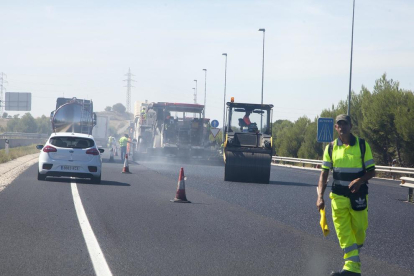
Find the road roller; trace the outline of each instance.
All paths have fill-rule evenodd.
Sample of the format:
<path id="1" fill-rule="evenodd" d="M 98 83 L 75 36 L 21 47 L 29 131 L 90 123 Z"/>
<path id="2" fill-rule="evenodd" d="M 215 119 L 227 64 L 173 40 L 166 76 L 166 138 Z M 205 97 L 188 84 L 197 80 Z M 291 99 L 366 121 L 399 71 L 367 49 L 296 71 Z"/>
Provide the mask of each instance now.
<path id="1" fill-rule="evenodd" d="M 223 146 L 223 157 L 225 165 L 224 180 L 227 181 L 239 182 L 262 183 L 269 184 L 272 155 L 272 113 L 273 105 L 269 104 L 236 103 L 232 97 L 231 102 L 227 102 L 226 115 L 226 124 L 224 127 L 225 140 Z"/>

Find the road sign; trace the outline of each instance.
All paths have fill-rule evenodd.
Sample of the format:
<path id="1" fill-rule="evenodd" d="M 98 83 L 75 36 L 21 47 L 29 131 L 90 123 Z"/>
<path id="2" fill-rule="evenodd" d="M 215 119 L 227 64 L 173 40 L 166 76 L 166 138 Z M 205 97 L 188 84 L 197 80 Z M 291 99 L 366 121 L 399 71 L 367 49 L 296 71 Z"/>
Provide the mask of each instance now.
<path id="1" fill-rule="evenodd" d="M 333 118 L 320 118 L 318 119 L 317 132 L 317 141 L 320 142 L 329 142 L 333 141 L 333 130 L 334 122 Z"/>
<path id="2" fill-rule="evenodd" d="M 5 110 L 8 111 L 31 111 L 31 93 L 23 92 L 6 92 L 5 97 Z"/>
<path id="3" fill-rule="evenodd" d="M 210 129 L 212 136 L 213 134 L 214 139 L 220 131 L 220 129 L 216 128 L 212 128 Z"/>
<path id="4" fill-rule="evenodd" d="M 217 128 L 219 126 L 219 122 L 217 120 L 213 120 L 211 121 L 211 125 L 213 128 Z"/>

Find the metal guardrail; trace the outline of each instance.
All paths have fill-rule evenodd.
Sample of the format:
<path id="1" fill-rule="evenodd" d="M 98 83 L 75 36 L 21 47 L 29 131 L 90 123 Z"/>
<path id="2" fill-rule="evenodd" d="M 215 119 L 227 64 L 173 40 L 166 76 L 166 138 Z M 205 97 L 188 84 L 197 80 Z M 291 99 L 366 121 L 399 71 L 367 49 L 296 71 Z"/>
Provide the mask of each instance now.
<path id="1" fill-rule="evenodd" d="M 277 156 L 273 156 L 272 158 L 272 162 L 277 162 L 275 161 L 292 163 L 311 164 L 317 166 L 321 166 L 323 161 L 321 160 L 305 159 L 301 158 L 283 157 Z M 394 173 L 413 175 L 414 175 L 414 168 L 400 167 L 383 166 L 379 166 L 375 165 L 376 171 Z"/>
<path id="2" fill-rule="evenodd" d="M 32 139 L 47 138 L 50 136 L 46 134 L 36 133 L 28 133 L 10 132 L 0 133 L 0 139 L 16 139 L 20 138 L 27 139 Z"/>

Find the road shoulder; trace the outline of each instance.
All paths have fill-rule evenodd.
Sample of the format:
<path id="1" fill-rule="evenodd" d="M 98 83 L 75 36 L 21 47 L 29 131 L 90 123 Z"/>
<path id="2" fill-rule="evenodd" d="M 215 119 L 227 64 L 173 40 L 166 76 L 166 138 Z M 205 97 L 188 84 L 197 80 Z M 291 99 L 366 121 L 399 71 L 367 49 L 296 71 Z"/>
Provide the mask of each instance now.
<path id="1" fill-rule="evenodd" d="M 0 192 L 6 188 L 9 184 L 23 172 L 32 165 L 36 163 L 37 163 L 38 159 L 39 153 L 34 153 L 36 154 L 32 154 L 20 157 L 5 163 L 0 164 Z"/>

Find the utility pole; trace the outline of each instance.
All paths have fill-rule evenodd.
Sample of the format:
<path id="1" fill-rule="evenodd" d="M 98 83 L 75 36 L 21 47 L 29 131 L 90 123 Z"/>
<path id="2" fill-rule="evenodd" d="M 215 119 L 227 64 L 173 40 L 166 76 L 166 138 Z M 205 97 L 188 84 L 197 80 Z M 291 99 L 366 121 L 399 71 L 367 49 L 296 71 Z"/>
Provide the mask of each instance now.
<path id="1" fill-rule="evenodd" d="M 355 0 L 353 2 L 353 11 L 352 22 L 352 26 L 351 45 L 351 53 L 350 64 L 350 68 L 349 87 L 348 102 L 347 115 L 351 116 L 350 115 L 351 97 L 351 93 L 352 75 L 352 70 L 353 52 L 353 44 L 354 28 L 354 24 L 355 6 Z"/>
<path id="2" fill-rule="evenodd" d="M 136 81 L 132 79 L 132 76 L 134 76 L 131 72 L 130 67 L 129 70 L 127 74 L 124 75 L 127 76 L 127 79 L 123 81 L 125 81 L 127 82 L 127 86 L 124 87 L 127 87 L 126 102 L 126 111 L 129 113 L 131 113 L 131 88 L 134 87 L 131 83 Z"/>
<path id="3" fill-rule="evenodd" d="M 225 56 L 225 71 L 224 88 L 224 93 L 223 110 L 223 114 L 222 131 L 222 143 L 224 144 L 225 139 L 225 135 L 226 119 L 225 114 L 226 116 L 226 90 L 227 72 L 227 53 L 224 53 L 221 55 Z"/>
<path id="4" fill-rule="evenodd" d="M 203 69 L 203 70 L 205 73 L 205 88 L 204 103 L 203 116 L 203 120 L 205 119 L 206 103 L 206 83 L 207 69 Z"/>
<path id="5" fill-rule="evenodd" d="M 4 116 L 3 115 L 5 105 L 4 96 L 3 90 L 6 90 L 4 86 L 5 82 L 6 83 L 8 82 L 4 79 L 8 76 L 2 72 L 1 71 L 0 78 L 0 117 Z"/>

